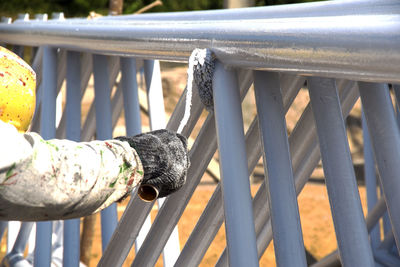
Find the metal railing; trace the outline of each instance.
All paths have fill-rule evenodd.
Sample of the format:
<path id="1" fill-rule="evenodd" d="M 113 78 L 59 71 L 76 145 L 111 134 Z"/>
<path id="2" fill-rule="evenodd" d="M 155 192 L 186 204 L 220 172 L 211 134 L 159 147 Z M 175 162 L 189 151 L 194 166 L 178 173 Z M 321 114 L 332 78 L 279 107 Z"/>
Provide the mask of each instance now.
<path id="1" fill-rule="evenodd" d="M 124 110 L 128 136 L 139 133 L 141 128 L 136 72 L 143 68 L 145 76 L 151 129 L 166 128 L 176 131 L 184 112 L 186 93 L 182 95 L 169 121 L 165 124 L 159 61 L 186 62 L 194 48 L 208 48 L 216 55 L 216 64 L 213 82 L 214 112 L 209 113 L 190 151 L 191 165 L 184 188 L 161 202 L 157 216 L 150 228 L 147 217 L 154 203 L 144 203 L 134 193 L 121 219 L 117 221 L 116 209 L 113 205 L 101 213 L 103 254 L 98 266 L 119 266 L 123 264 L 135 240 L 139 240 L 133 266 L 153 266 L 164 249 L 164 266 L 198 266 L 224 221 L 226 229 L 227 245 L 216 266 L 258 266 L 258 261 L 273 238 L 277 265 L 282 266 L 306 266 L 304 248 L 297 198 L 320 159 L 322 160 L 338 245 L 338 249 L 312 266 L 332 266 L 340 261 L 345 266 L 399 266 L 400 230 L 400 213 L 397 206 L 400 201 L 400 133 L 397 119 L 400 94 L 400 2 L 390 0 L 375 1 L 360 0 L 355 1 L 333 1 L 283 6 L 214 11 L 186 12 L 110 17 L 88 20 L 59 18 L 45 21 L 41 15 L 35 20 L 22 19 L 12 22 L 6 18 L 0 25 L 0 42 L 14 45 L 14 51 L 21 51 L 24 46 L 38 46 L 32 64 L 38 75 L 38 104 L 32 129 L 40 132 L 44 138 L 68 138 L 74 140 L 107 139 L 112 137 L 112 131 L 120 114 Z M 217 148 L 220 154 L 221 180 L 182 250 L 178 246 L 176 226 Z M 363 108 L 365 171 L 369 211 L 365 219 L 362 211 L 344 121 L 360 95 Z M 37 228 L 34 264 L 38 266 L 49 266 L 51 258 L 51 222 L 39 222 Z M 65 221 L 64 266 L 76 266 L 79 262 L 79 220 Z M 306 81 L 311 99 L 292 133 L 287 135 L 285 116 L 297 94 Z M 258 114 L 244 135 L 241 102 L 253 82 Z M 253 199 L 250 193 L 249 175 L 262 155 L 264 160 L 266 178 Z M 95 99 L 81 128 L 80 102 L 92 73 L 94 77 Z M 189 137 L 204 108 L 195 91 L 190 118 L 182 134 Z M 67 85 L 67 102 L 59 124 L 56 128 L 56 99 L 64 79 Z M 381 216 L 384 222 L 385 238 L 381 239 L 379 223 Z M 397 104 L 393 107 L 388 84 L 392 86 Z M 377 197 L 377 182 L 382 188 L 381 198 Z M 115 84 L 117 89 L 111 98 L 111 90 Z M 147 231 L 140 231 L 143 225 L 149 226 Z M 375 176 L 375 164 L 379 175 Z M 387 209 L 389 216 L 383 217 Z M 120 82 L 116 82 L 120 72 Z"/>

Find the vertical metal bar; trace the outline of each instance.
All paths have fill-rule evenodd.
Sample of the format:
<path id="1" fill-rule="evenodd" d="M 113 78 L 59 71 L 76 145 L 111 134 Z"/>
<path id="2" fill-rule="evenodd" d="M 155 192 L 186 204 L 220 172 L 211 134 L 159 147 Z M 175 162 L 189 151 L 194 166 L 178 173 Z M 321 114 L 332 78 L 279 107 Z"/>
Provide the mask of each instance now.
<path id="1" fill-rule="evenodd" d="M 43 76 L 42 80 L 43 84 L 42 105 L 40 132 L 44 139 L 48 139 L 55 138 L 56 134 L 56 108 L 57 86 L 57 52 L 56 48 L 48 47 L 44 47 L 43 52 Z M 34 266 L 50 266 L 51 260 L 52 222 L 48 221 L 46 222 L 38 222 L 36 229 L 36 236 L 34 260 Z"/>
<path id="2" fill-rule="evenodd" d="M 384 199 L 383 197 L 378 200 L 378 201 L 371 211 L 368 214 L 366 218 L 366 222 L 367 230 L 370 232 L 375 225 L 379 222 L 379 220 L 383 215 L 386 210 L 386 204 Z M 338 251 L 336 250 L 325 257 L 316 263 L 311 266 L 313 267 L 319 267 L 338 266 L 340 263 Z"/>
<path id="3" fill-rule="evenodd" d="M 315 125 L 310 104 L 306 108 L 289 138 L 289 145 L 291 153 L 292 162 L 294 173 L 295 185 L 297 194 L 300 193 L 315 167 L 320 159 L 320 153 L 316 134 Z M 255 225 L 257 236 L 257 246 L 259 259 L 261 257 L 272 239 L 272 231 L 269 210 L 265 210 L 266 189 L 265 180 L 254 197 L 253 204 L 253 209 L 256 216 L 255 221 Z M 354 104 L 358 98 L 358 91 L 354 82 L 340 80 L 338 84 L 344 117 L 347 116 Z M 227 258 L 226 251 L 224 251 L 217 263 L 217 266 L 227 266 Z M 288 97 L 283 97 L 286 112 L 291 103 L 287 101 Z M 281 87 L 283 92 L 285 83 L 282 83 Z"/>
<path id="4" fill-rule="evenodd" d="M 152 130 L 162 129 L 166 127 L 165 112 L 164 101 L 163 97 L 161 73 L 160 68 L 160 64 L 158 60 L 144 60 L 144 70 L 147 92 L 148 107 L 149 113 L 151 131 Z M 164 248 L 163 252 L 163 256 L 164 266 L 172 266 L 175 262 L 179 255 L 180 249 L 178 231 L 177 225 L 172 232 Z M 157 201 L 159 208 L 163 205 L 165 198 L 163 199 L 158 199 Z M 147 225 L 150 226 L 150 219 L 148 219 Z M 148 228 L 145 232 L 147 234 L 150 228 Z"/>
<path id="5" fill-rule="evenodd" d="M 294 183 L 292 167 L 290 156 L 285 117 L 278 73 L 254 71 L 254 86 L 256 103 L 262 142 L 264 150 L 263 154 L 265 173 L 269 173 L 265 178 L 268 183 L 269 201 L 271 213 L 273 234 L 274 238 L 274 247 L 277 265 L 282 266 L 307 266 L 297 201 L 297 197 Z"/>
<path id="6" fill-rule="evenodd" d="M 138 86 L 136 76 L 136 59 L 130 58 L 121 57 L 120 61 L 121 67 L 121 78 L 123 94 L 124 104 L 124 109 L 126 128 L 126 134 L 129 136 L 139 134 L 141 133 L 141 126 L 140 107 L 138 93 Z"/>
<path id="7" fill-rule="evenodd" d="M 96 120 L 96 131 L 97 139 L 101 140 L 112 139 L 112 134 L 111 104 L 110 100 L 111 94 L 107 56 L 99 55 L 93 55 L 93 68 L 94 76 L 95 98 Z M 105 250 L 114 230 L 117 225 L 117 209 L 116 204 L 112 204 L 101 212 L 102 247 L 103 251 Z"/>
<path id="8" fill-rule="evenodd" d="M 370 135 L 376 162 L 378 167 L 379 175 L 384 194 L 393 231 L 398 249 L 400 249 L 400 212 L 398 212 L 398 203 L 400 203 L 400 181 L 399 177 L 400 171 L 400 166 L 399 162 L 400 154 L 400 131 L 395 116 L 394 111 L 389 93 L 388 86 L 384 84 L 376 84 L 363 82 L 359 82 L 359 90 Z"/>
<path id="9" fill-rule="evenodd" d="M 214 108 L 215 112 L 218 144 L 220 154 L 221 174 L 222 192 L 224 203 L 225 220 L 228 251 L 231 266 L 258 266 L 258 262 L 255 231 L 253 217 L 249 178 L 247 164 L 240 97 L 237 79 L 235 72 L 226 70 L 220 62 L 216 62 L 213 83 Z"/>
<path id="10" fill-rule="evenodd" d="M 66 96 L 66 105 L 65 109 L 66 115 L 66 138 L 70 140 L 80 141 L 81 125 L 81 70 L 80 53 L 71 51 L 67 51 L 67 76 L 66 85 L 67 89 Z M 80 258 L 80 219 L 73 219 L 64 221 L 64 235 L 63 266 L 79 266 Z"/>
<path id="11" fill-rule="evenodd" d="M 206 252 L 209 246 L 217 233 L 223 222 L 223 214 L 221 188 L 219 183 L 213 194 L 185 245 L 175 266 L 186 266 L 190 264 L 200 264 L 201 260 Z M 248 159 L 248 167 L 249 171 L 253 170 L 262 154 L 261 149 L 258 122 L 257 116 L 251 124 L 245 136 L 246 142 L 246 148 Z M 303 77 L 285 74 L 281 76 L 281 84 L 283 95 L 283 100 L 286 113 L 291 104 L 305 80 Z M 252 79 L 246 82 L 246 74 L 243 79 L 240 74 L 245 72 L 238 72 L 240 82 L 241 98 L 243 98 L 248 88 Z M 218 261 L 217 265 L 227 263 L 226 249 L 220 259 L 223 258 L 225 260 Z M 265 189 L 265 194 L 262 194 L 264 200 L 267 198 Z M 265 203 L 263 200 L 262 210 L 265 210 Z M 255 210 L 253 207 L 253 213 L 256 214 Z"/>
<path id="12" fill-rule="evenodd" d="M 374 266 L 374 262 L 368 237 L 368 234 L 363 215 L 350 153 L 338 94 L 336 88 L 335 80 L 322 78 L 308 78 L 310 99 L 316 124 L 326 182 L 338 244 L 341 259 L 344 266 Z"/>
<path id="13" fill-rule="evenodd" d="M 119 222 L 118 227 L 118 231 L 115 231 L 110 242 L 99 263 L 98 266 L 118 266 L 122 265 L 128 254 L 145 220 L 153 205 L 153 203 L 145 203 L 136 195 L 133 196 Z M 184 187 L 175 194 L 168 198 L 166 202 L 172 205 L 164 205 L 159 212 L 159 214 L 168 207 L 173 208 L 167 211 L 163 216 L 157 216 L 153 226 L 157 224 L 157 218 L 165 219 L 167 214 L 172 216 L 166 219 L 169 222 L 177 217 L 169 211 L 175 211 L 183 209 L 182 207 L 185 207 L 186 197 L 184 202 L 181 197 L 175 199 L 174 197 L 181 193 L 184 194 L 188 194 L 185 188 L 188 184 L 187 182 Z M 176 130 L 179 124 L 181 116 L 184 112 L 185 103 L 184 102 L 185 97 L 181 97 L 172 116 L 171 117 L 167 125 L 167 129 Z M 149 239 L 149 241 L 155 242 L 155 245 L 163 244 L 159 250 L 154 245 L 150 246 L 152 250 L 157 250 L 157 254 L 156 261 L 160 254 L 164 245 L 168 238 L 164 240 L 164 238 L 158 232 L 154 235 L 157 236 L 157 240 Z M 188 137 L 198 119 L 190 119 L 187 126 L 184 129 L 184 134 Z M 193 103 L 194 109 L 198 109 L 201 104 L 199 100 Z M 158 228 L 162 234 L 166 232 L 165 228 L 170 225 L 163 224 L 163 229 Z M 139 252 L 136 256 L 135 260 L 139 257 Z M 146 262 L 148 263 L 150 259 L 146 258 Z M 206 148 L 208 146 L 202 146 Z"/>
<path id="14" fill-rule="evenodd" d="M 375 205 L 378 199 L 377 192 L 377 183 L 375 166 L 375 162 L 373 156 L 372 147 L 368 130 L 366 123 L 364 112 L 362 112 L 362 123 L 363 137 L 364 159 L 364 166 L 365 180 L 367 195 L 367 202 L 368 212 L 370 212 Z M 371 246 L 374 251 L 379 246 L 380 242 L 380 228 L 378 223 L 370 232 L 370 236 Z"/>
<path id="15" fill-rule="evenodd" d="M 158 60 L 144 60 L 144 70 L 147 92 L 147 97 L 149 110 L 150 126 L 152 130 L 162 129 L 166 127 L 165 114 L 165 110 L 162 91 L 161 75 L 160 68 L 160 64 Z"/>

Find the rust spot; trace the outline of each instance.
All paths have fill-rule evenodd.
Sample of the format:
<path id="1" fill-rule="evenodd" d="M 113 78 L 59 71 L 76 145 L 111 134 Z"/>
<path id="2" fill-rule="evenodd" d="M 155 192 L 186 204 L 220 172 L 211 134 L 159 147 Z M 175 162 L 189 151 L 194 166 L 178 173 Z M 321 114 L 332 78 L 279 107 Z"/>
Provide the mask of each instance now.
<path id="1" fill-rule="evenodd" d="M 105 142 L 105 143 L 108 148 L 112 148 L 112 145 L 107 142 Z"/>
<path id="2" fill-rule="evenodd" d="M 1 73 L 0 71 L 0 76 L 3 77 L 4 77 L 4 73 Z"/>
<path id="3" fill-rule="evenodd" d="M 26 83 L 21 79 L 23 78 L 19 78 L 19 81 L 23 84 L 21 85 L 26 86 Z"/>

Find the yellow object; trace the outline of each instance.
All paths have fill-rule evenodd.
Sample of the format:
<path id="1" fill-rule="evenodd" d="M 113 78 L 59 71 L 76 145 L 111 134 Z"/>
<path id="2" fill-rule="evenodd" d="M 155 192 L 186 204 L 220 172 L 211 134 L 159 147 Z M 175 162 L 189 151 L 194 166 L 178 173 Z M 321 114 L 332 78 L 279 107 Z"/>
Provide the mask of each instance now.
<path id="1" fill-rule="evenodd" d="M 21 133 L 27 130 L 31 122 L 34 113 L 36 97 L 35 98 L 36 84 L 36 74 L 28 64 L 14 53 L 0 46 L 0 119 L 5 122 L 14 125 Z"/>

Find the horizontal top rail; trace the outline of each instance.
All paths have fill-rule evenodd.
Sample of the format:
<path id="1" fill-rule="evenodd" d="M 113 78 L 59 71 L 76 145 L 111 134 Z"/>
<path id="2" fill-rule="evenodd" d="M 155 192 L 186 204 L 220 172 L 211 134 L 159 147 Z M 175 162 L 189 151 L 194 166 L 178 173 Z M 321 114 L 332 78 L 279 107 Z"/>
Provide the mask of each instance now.
<path id="1" fill-rule="evenodd" d="M 227 65 L 247 68 L 288 72 L 304 75 L 311 75 L 367 81 L 400 83 L 400 14 L 393 15 L 389 12 L 385 15 L 352 15 L 243 20 L 209 20 L 205 21 L 193 20 L 180 21 L 170 20 L 157 21 L 103 20 L 29 21 L 7 24 L 0 24 L 0 40 L 7 43 L 38 46 L 47 45 L 74 50 L 81 50 L 96 53 L 114 55 L 133 56 L 151 59 L 186 62 L 194 48 L 210 48 L 221 62 Z"/>

